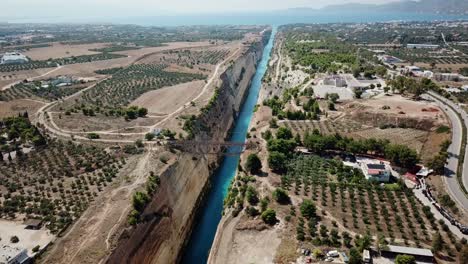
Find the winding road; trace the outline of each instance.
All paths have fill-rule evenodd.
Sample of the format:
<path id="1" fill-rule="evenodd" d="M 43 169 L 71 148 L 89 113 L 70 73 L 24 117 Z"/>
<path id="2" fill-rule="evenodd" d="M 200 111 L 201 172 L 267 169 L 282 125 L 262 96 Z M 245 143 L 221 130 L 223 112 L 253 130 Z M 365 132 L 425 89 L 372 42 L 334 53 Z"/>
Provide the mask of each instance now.
<path id="1" fill-rule="evenodd" d="M 466 210 L 468 207 L 468 198 L 463 191 L 457 178 L 457 174 L 459 159 L 459 155 L 462 145 L 467 143 L 466 142 L 462 142 L 463 124 L 468 128 L 468 116 L 465 111 L 453 102 L 433 92 L 429 92 L 422 97 L 433 101 L 446 113 L 452 124 L 452 143 L 448 149 L 449 156 L 446 167 L 444 180 L 450 195 L 456 202 L 462 210 Z M 466 147 L 462 173 L 462 183 L 467 190 L 468 188 L 468 149 Z M 459 119 L 461 115 L 462 119 Z"/>

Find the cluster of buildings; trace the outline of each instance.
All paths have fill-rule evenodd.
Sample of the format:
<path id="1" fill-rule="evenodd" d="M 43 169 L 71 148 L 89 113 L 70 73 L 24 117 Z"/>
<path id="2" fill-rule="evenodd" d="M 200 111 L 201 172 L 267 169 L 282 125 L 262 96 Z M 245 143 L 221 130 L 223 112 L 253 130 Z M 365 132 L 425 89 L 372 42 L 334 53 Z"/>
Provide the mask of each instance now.
<path id="1" fill-rule="evenodd" d="M 2 56 L 0 60 L 0 64 L 18 64 L 27 63 L 29 60 L 26 56 L 18 52 L 7 52 Z"/>
<path id="2" fill-rule="evenodd" d="M 416 66 L 407 66 L 404 68 L 402 68 L 401 72 L 405 74 L 410 74 L 417 77 L 423 77 L 436 80 L 437 81 L 451 81 L 453 82 L 468 81 L 468 77 L 466 77 L 460 74 L 456 73 L 433 73 L 432 71 L 424 70 Z"/>

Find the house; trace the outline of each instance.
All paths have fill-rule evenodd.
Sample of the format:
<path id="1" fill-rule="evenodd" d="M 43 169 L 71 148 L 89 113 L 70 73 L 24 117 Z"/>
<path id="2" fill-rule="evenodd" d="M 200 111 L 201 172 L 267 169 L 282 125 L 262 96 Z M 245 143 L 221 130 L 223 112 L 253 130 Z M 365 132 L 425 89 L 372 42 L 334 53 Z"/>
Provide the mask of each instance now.
<path id="1" fill-rule="evenodd" d="M 3 264 L 19 264 L 28 263 L 29 259 L 29 257 L 27 254 L 27 250 L 22 248 L 17 247 L 13 247 L 6 245 L 0 245 L 0 263 Z"/>
<path id="2" fill-rule="evenodd" d="M 24 222 L 25 228 L 26 229 L 39 230 L 42 226 L 42 220 L 38 219 L 29 219 Z"/>
<path id="3" fill-rule="evenodd" d="M 18 64 L 27 63 L 29 60 L 26 56 L 20 53 L 16 52 L 6 52 L 2 57 L 0 61 L 0 64 Z"/>
<path id="4" fill-rule="evenodd" d="M 440 45 L 428 44 L 407 44 L 407 48 L 414 49 L 437 49 L 439 46 Z"/>
<path id="5" fill-rule="evenodd" d="M 375 163 L 371 162 L 362 162 L 361 165 L 361 169 L 366 179 L 368 180 L 380 182 L 388 182 L 390 179 L 391 172 L 389 166 L 382 162 Z"/>
<path id="6" fill-rule="evenodd" d="M 431 250 L 427 249 L 407 247 L 389 245 L 381 249 L 381 253 L 382 257 L 393 260 L 399 255 L 409 255 L 415 257 L 416 263 L 423 263 L 421 264 L 430 263 L 435 263 L 434 260 L 434 256 Z"/>

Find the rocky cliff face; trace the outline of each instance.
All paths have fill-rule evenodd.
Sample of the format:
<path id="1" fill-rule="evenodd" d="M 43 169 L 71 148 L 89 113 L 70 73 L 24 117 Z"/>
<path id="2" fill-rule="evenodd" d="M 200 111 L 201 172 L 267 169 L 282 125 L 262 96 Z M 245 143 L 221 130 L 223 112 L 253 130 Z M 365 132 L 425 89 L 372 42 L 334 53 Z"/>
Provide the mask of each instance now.
<path id="1" fill-rule="evenodd" d="M 143 221 L 134 228 L 127 230 L 121 235 L 119 244 L 107 261 L 109 263 L 176 263 L 181 257 L 180 252 L 189 238 L 196 214 L 205 194 L 209 187 L 210 177 L 220 163 L 220 158 L 213 155 L 195 155 L 184 152 L 172 166 L 161 175 L 161 183 L 160 188 L 142 215 Z M 269 35 L 265 34 L 264 40 L 260 43 L 253 45 L 221 75 L 222 82 L 217 100 L 208 111 L 199 116 L 195 124 L 194 134 L 196 139 L 210 139 L 219 141 L 227 138 L 229 130 L 233 124 L 250 85 L 251 80 L 255 73 L 257 64 L 261 58 L 264 46 L 268 40 Z"/>

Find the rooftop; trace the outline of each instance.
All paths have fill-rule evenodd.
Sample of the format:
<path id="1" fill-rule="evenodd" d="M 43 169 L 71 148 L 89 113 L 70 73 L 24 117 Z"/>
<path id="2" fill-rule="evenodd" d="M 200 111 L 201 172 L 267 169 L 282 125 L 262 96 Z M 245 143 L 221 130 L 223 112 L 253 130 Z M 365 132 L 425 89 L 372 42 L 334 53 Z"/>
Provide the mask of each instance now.
<path id="1" fill-rule="evenodd" d="M 12 247 L 8 245 L 1 245 L 0 248 L 0 263 L 8 263 L 13 259 L 16 257 L 25 250 L 17 247 Z"/>
<path id="2" fill-rule="evenodd" d="M 367 168 L 371 170 L 385 170 L 385 165 L 383 164 L 367 164 Z"/>
<path id="3" fill-rule="evenodd" d="M 431 250 L 427 249 L 420 248 L 404 247 L 400 246 L 388 245 L 386 249 L 382 249 L 382 251 L 392 252 L 394 253 L 411 255 L 424 256 L 429 257 L 433 257 L 433 254 Z"/>

